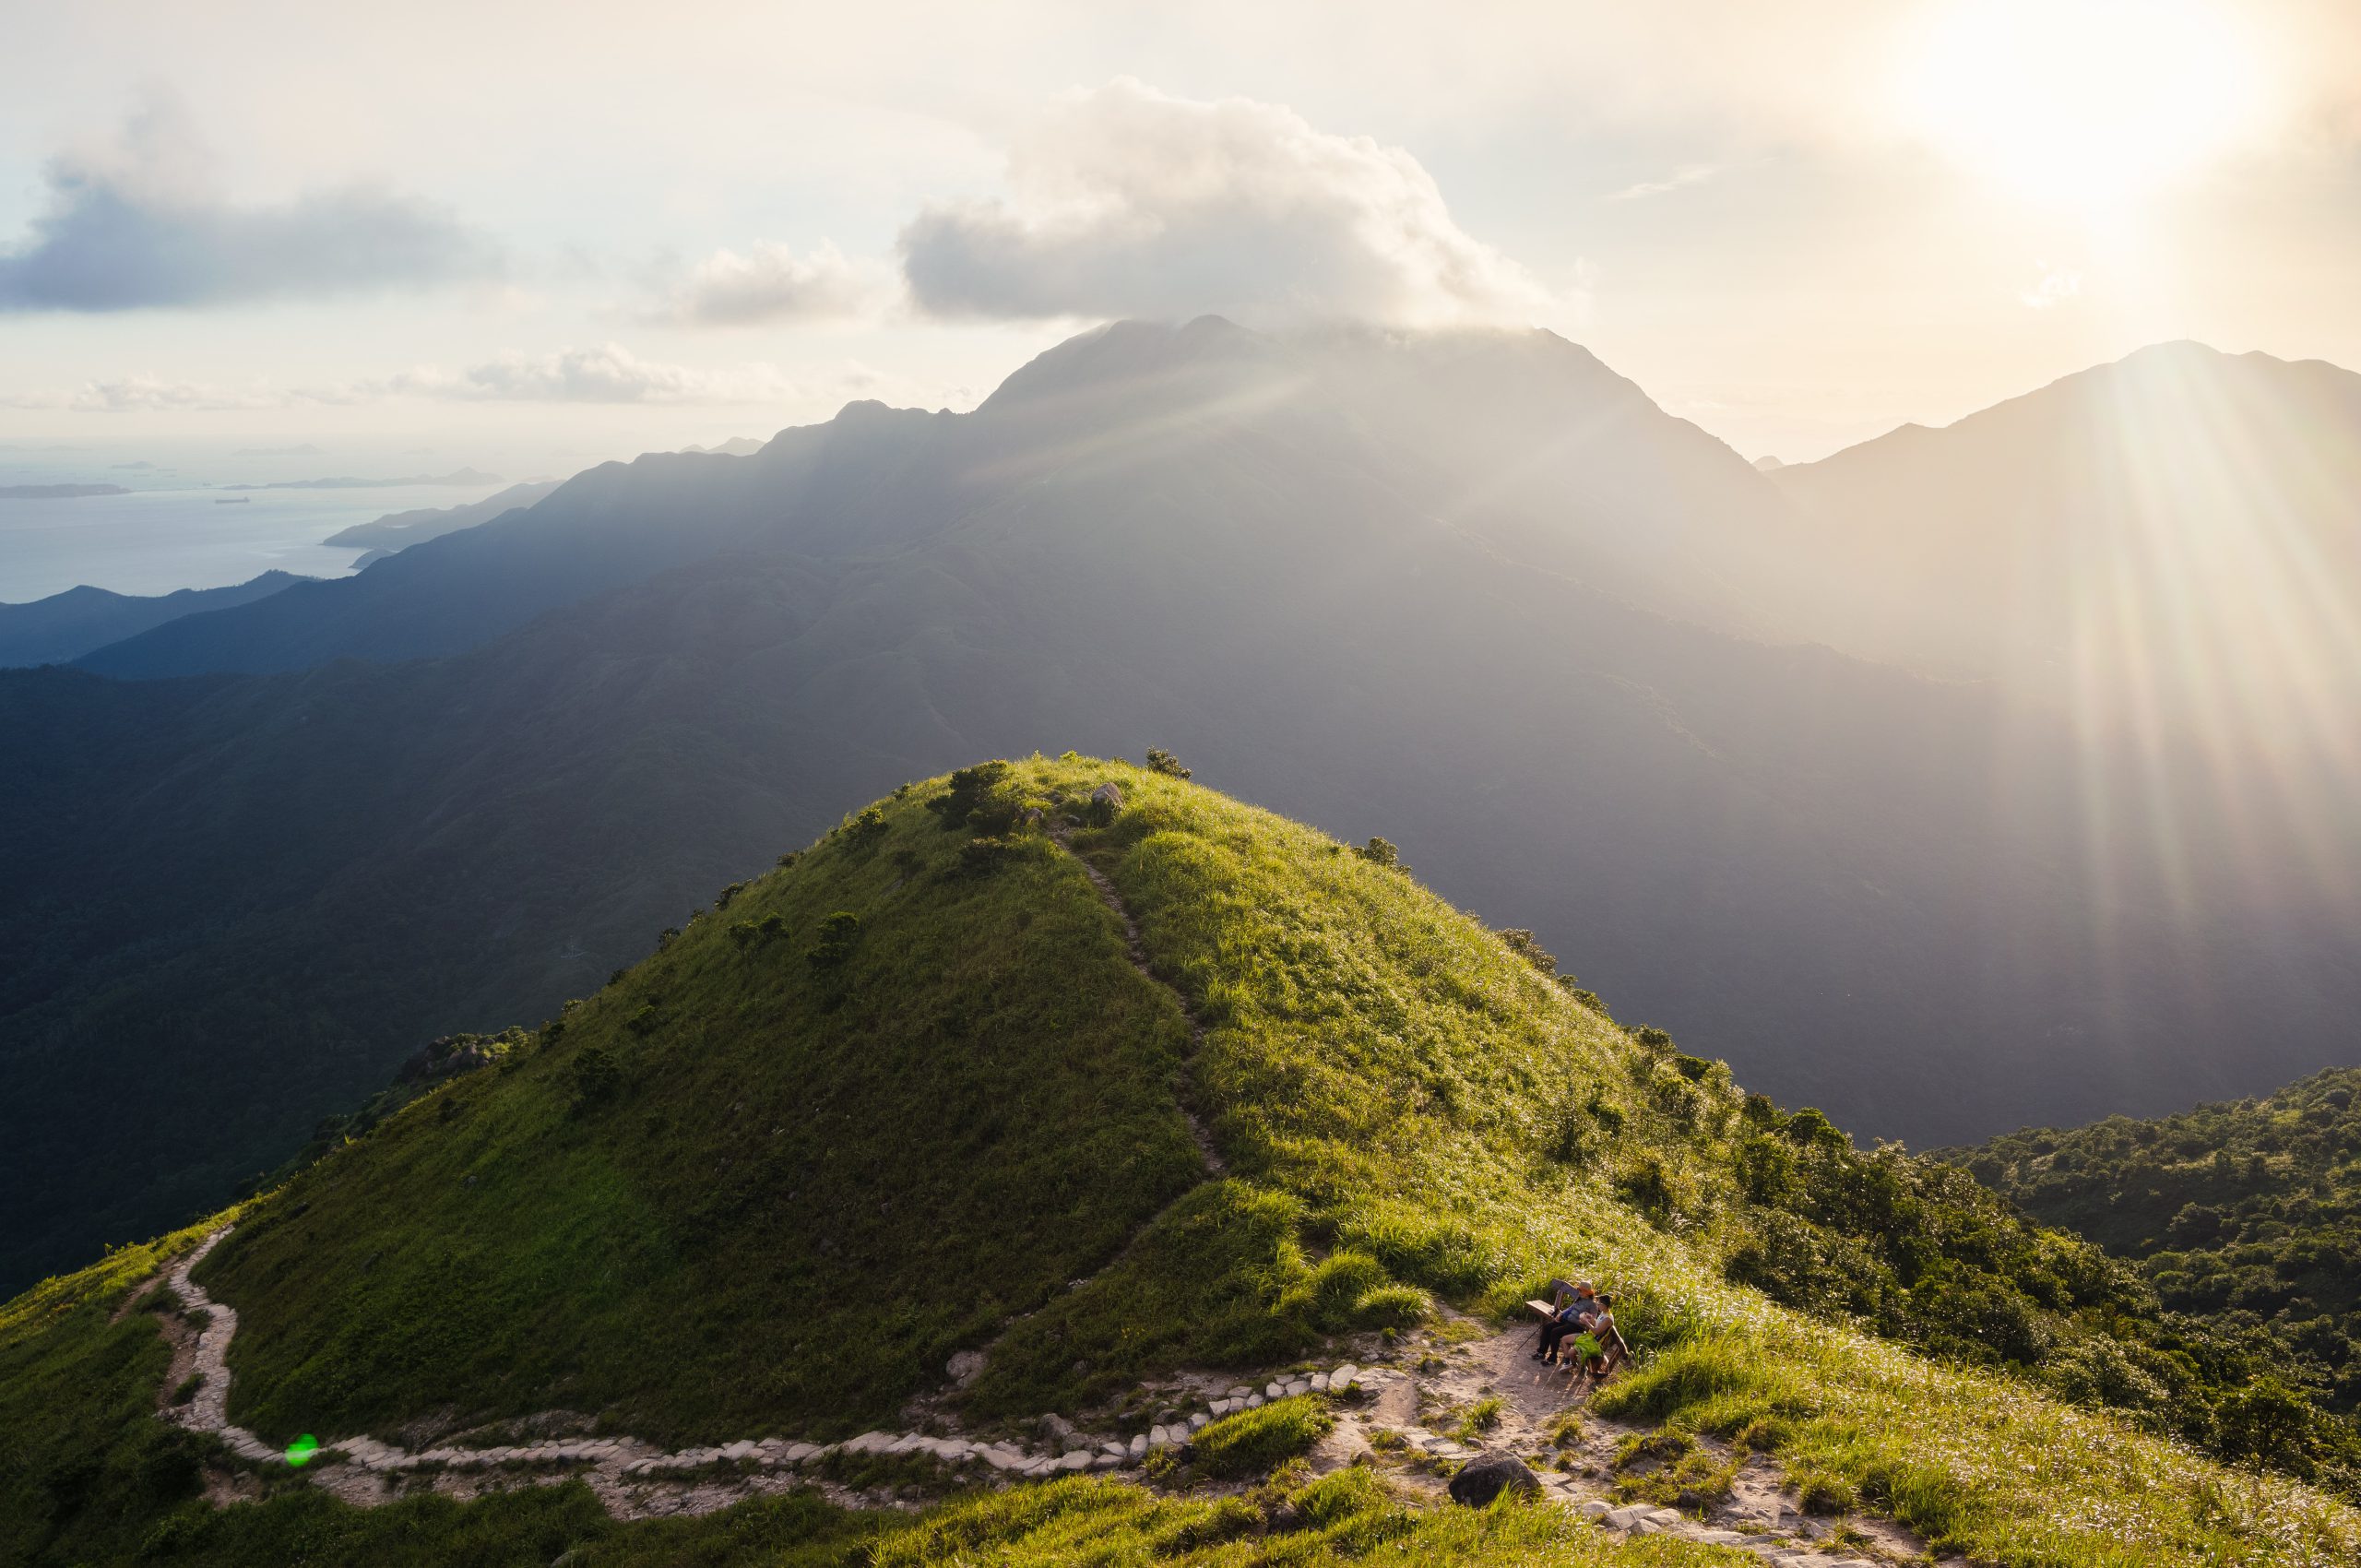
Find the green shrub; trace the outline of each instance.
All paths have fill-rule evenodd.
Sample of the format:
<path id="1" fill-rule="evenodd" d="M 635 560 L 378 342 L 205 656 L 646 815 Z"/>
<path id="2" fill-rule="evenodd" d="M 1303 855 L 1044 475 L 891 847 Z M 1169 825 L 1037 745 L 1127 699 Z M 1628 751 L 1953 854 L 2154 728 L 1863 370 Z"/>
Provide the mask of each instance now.
<path id="1" fill-rule="evenodd" d="M 982 836 L 971 839 L 961 847 L 958 861 L 958 874 L 969 877 L 987 876 L 998 871 L 1022 851 L 1022 845 L 1007 838 L 994 836 Z"/>
<path id="2" fill-rule="evenodd" d="M 866 849 L 883 839 L 891 829 L 881 808 L 872 804 L 848 819 L 842 830 L 847 843 L 855 849 Z"/>
<path id="3" fill-rule="evenodd" d="M 1558 973 L 1558 959 L 1541 946 L 1531 929 L 1509 928 L 1497 932 L 1502 942 L 1545 976 L 1556 977 Z"/>
<path id="4" fill-rule="evenodd" d="M 860 917 L 849 911 L 836 909 L 821 921 L 819 940 L 807 959 L 813 971 L 827 972 L 841 968 L 851 956 L 858 944 L 861 929 Z"/>
<path id="5" fill-rule="evenodd" d="M 955 830 L 968 826 L 972 817 L 986 805 L 989 797 L 1009 778 L 1010 766 L 1005 761 L 992 760 L 957 770 L 949 776 L 947 791 L 927 801 L 927 808 L 941 817 L 944 830 Z"/>
<path id="6" fill-rule="evenodd" d="M 1354 1303 L 1352 1317 L 1358 1326 L 1393 1330 L 1406 1328 L 1426 1321 L 1433 1307 L 1427 1292 L 1406 1284 L 1388 1284 L 1364 1293 Z"/>
<path id="7" fill-rule="evenodd" d="M 575 1107 L 578 1109 L 596 1105 L 613 1094 L 621 1082 L 621 1073 L 613 1060 L 604 1050 L 595 1045 L 587 1047 L 575 1057 L 571 1066 Z"/>
<path id="8" fill-rule="evenodd" d="M 1192 778 L 1192 770 L 1183 766 L 1171 752 L 1151 746 L 1146 753 L 1146 765 L 1150 771 L 1184 779 Z"/>
<path id="9" fill-rule="evenodd" d="M 1372 864 L 1392 868 L 1399 868 L 1399 854 L 1396 846 L 1381 837 L 1372 837 L 1362 846 L 1356 848 L 1353 852 Z"/>
<path id="10" fill-rule="evenodd" d="M 1334 1427 L 1335 1420 L 1316 1396 L 1308 1395 L 1284 1398 L 1220 1419 L 1200 1431 L 1193 1441 L 1193 1461 L 1204 1473 L 1220 1479 L 1237 1479 L 1267 1471 L 1288 1459 L 1307 1452 Z"/>

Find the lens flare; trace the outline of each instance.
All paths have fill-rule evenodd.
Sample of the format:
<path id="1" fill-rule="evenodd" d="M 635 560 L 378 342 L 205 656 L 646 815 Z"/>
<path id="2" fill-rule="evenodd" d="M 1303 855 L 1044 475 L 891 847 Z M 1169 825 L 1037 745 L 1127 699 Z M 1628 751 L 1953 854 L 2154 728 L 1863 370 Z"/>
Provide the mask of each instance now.
<path id="1" fill-rule="evenodd" d="M 301 1468 L 313 1460 L 318 1453 L 320 1445 L 313 1434 L 305 1433 L 298 1436 L 286 1449 L 284 1455 L 285 1462 L 292 1467 Z"/>
<path id="2" fill-rule="evenodd" d="M 2090 213 L 2130 205 L 2219 153 L 2249 126 L 2261 101 L 2256 45 L 2226 9 L 2202 0 L 1960 0 L 1930 15 L 1896 79 L 1897 109 L 1904 121 L 1959 161 L 2035 202 Z"/>

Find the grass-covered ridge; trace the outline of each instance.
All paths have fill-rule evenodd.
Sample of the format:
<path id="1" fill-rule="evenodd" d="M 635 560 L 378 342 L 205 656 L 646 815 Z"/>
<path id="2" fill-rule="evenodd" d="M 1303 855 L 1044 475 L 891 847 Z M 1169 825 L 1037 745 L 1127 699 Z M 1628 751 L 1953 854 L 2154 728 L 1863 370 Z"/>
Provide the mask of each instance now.
<path id="1" fill-rule="evenodd" d="M 504 1058 L 405 1111 L 259 1206 L 201 1276 L 246 1313 L 234 1359 L 239 1419 L 268 1433 L 386 1427 L 446 1405 L 493 1417 L 558 1407 L 598 1412 L 636 1435 L 736 1437 L 770 1430 L 845 1435 L 888 1416 L 909 1393 L 937 1382 L 947 1355 L 1108 1260 L 1143 1222 L 1203 1175 L 1169 1086 L 1188 1036 L 1171 995 L 1131 968 L 1115 922 L 1076 864 L 1043 837 L 1016 843 L 981 870 L 914 790 L 691 921 L 654 956 Z"/>
<path id="2" fill-rule="evenodd" d="M 1128 807 L 1108 828 L 1075 839 L 1109 873 L 1141 921 L 1153 962 L 1188 994 L 1208 1029 L 1194 1080 L 1238 1181 L 1299 1204 L 1305 1242 L 1415 1285 L 1498 1310 L 1571 1265 L 1610 1282 L 1659 1363 L 1622 1398 L 1644 1413 L 1741 1434 L 1948 1543 L 2004 1562 L 2338 1561 L 2361 1546 L 2351 1511 L 2284 1479 L 2230 1473 L 2119 1417 L 2070 1409 L 2013 1371 L 1940 1366 L 1849 1327 L 1844 1285 L 1898 1282 L 1897 1324 L 1926 1338 L 1912 1301 L 1942 1302 L 1962 1278 L 1975 1294 L 2013 1294 L 2004 1276 L 1972 1278 L 1975 1262 L 2025 1253 L 2049 1305 L 2027 1307 L 2035 1338 L 2099 1357 L 2146 1353 L 2138 1307 L 2093 1252 L 2012 1222 L 1989 1198 L 1940 1200 L 1952 1178 L 1892 1155 L 1857 1155 L 1812 1112 L 1789 1117 L 1736 1089 L 1720 1065 L 1682 1057 L 1653 1031 L 1626 1032 L 1504 942 L 1394 870 L 1317 834 L 1157 773 L 1127 776 Z M 1119 1268 L 1023 1325 L 1017 1334 L 1093 1350 L 1111 1341 L 1128 1281 Z M 1789 1258 L 1784 1289 L 1833 1292 L 1833 1302 L 1782 1309 L 1727 1276 L 1768 1272 L 1762 1240 L 1800 1229 L 1809 1246 L 1854 1254 L 1809 1267 Z M 1860 1239 L 1888 1232 L 1917 1257 L 1879 1259 Z M 1073 770 L 1035 764 L 1042 788 L 1063 788 Z M 1838 1199 L 1857 1187 L 1860 1211 L 1848 1232 Z M 2064 1260 L 2103 1276 L 2081 1282 L 2054 1277 Z M 2083 1326 L 2128 1319 L 2123 1340 Z"/>
<path id="3" fill-rule="evenodd" d="M 2340 1562 L 2361 1548 L 2353 1512 L 2284 1477 L 2226 1467 L 2169 1440 L 2153 1410 L 2072 1409 L 2042 1390 L 2061 1360 L 2175 1355 L 2162 1321 L 2093 1250 L 2025 1226 L 1953 1171 L 1851 1146 L 1814 1112 L 1781 1113 L 1653 1030 L 1628 1030 L 1554 975 L 1530 944 L 1489 932 L 1391 864 L 1169 775 L 1116 763 L 1033 759 L 907 789 L 687 923 L 646 964 L 255 1200 L 198 1277 L 241 1315 L 232 1413 L 271 1440 L 564 1407 L 642 1436 L 680 1441 L 844 1432 L 884 1421 L 908 1394 L 940 1388 L 951 1349 L 990 1348 L 985 1375 L 961 1396 L 969 1418 L 1073 1410 L 1177 1364 L 1254 1367 L 1291 1359 L 1326 1332 L 1406 1321 L 1433 1295 L 1497 1313 L 1568 1270 L 1607 1281 L 1648 1362 L 1610 1394 L 1620 1413 L 1731 1435 L 1830 1494 L 1893 1512 L 1940 1544 L 2010 1564 Z M 861 1541 L 883 1561 L 1050 1561 L 1068 1530 L 1133 1531 L 1145 1560 L 1246 1561 L 1300 1499 L 1248 1515 L 1097 1484 L 955 1504 L 923 1530 Z M 138 1323 L 86 1305 L 0 1338 L 0 1350 L 62 1370 L 108 1346 L 118 1397 L 89 1417 L 97 1469 L 24 1494 L 23 1518 L 129 1498 L 140 1433 Z M 1472 1562 L 1661 1560 L 1602 1555 L 1565 1519 L 1515 1525 L 1369 1523 L 1287 1548 L 1300 1561 L 1438 1557 Z M 420 1529 L 512 1518 L 540 1546 L 563 1534 L 560 1504 L 542 1499 L 450 1515 L 421 1501 Z M 380 1528 L 299 1491 L 241 1520 L 313 1510 L 358 1553 Z M 1139 924 L 1152 976 L 1139 973 L 1083 861 L 1103 873 Z M 1971 1304 L 1992 1303 L 2024 1343 L 1995 1350 Z M 6 1442 L 37 1440 L 44 1417 L 30 1403 L 8 1413 Z M 1183 1109 L 1208 1129 L 1227 1172 L 1208 1178 Z M 1111 781 L 1121 810 L 1086 804 Z"/>

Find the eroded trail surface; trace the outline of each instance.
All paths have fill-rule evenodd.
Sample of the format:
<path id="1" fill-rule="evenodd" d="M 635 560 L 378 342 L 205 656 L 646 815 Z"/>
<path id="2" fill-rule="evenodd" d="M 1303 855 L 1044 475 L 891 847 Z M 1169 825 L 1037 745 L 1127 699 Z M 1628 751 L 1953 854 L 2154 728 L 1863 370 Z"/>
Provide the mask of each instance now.
<path id="1" fill-rule="evenodd" d="M 1659 1435 L 1592 1414 L 1582 1388 L 1529 1359 L 1530 1331 L 1498 1332 L 1448 1312 L 1438 1325 L 1385 1348 L 1370 1336 L 1353 1340 L 1363 1360 L 1329 1365 L 1300 1363 L 1247 1383 L 1227 1373 L 1185 1372 L 1145 1385 L 1114 1406 L 970 1435 L 932 1399 L 919 1431 L 866 1432 L 839 1443 L 763 1439 L 668 1451 L 634 1437 L 596 1432 L 590 1418 L 560 1411 L 442 1435 L 413 1448 L 362 1435 L 325 1439 L 302 1468 L 303 1479 L 357 1506 L 373 1506 L 427 1491 L 462 1500 L 525 1487 L 586 1483 L 617 1519 L 712 1513 L 756 1496 L 813 1487 L 842 1506 L 914 1508 L 961 1486 L 1020 1484 L 1083 1472 L 1137 1468 L 1157 1450 L 1180 1450 L 1211 1420 L 1285 1396 L 1329 1396 L 1338 1422 L 1311 1456 L 1315 1469 L 1369 1463 L 1407 1493 L 1440 1501 L 1451 1474 L 1482 1452 L 1516 1454 L 1540 1476 L 1544 1503 L 1575 1508 L 1608 1531 L 1675 1537 L 1740 1549 L 1792 1568 L 1873 1568 L 1877 1562 L 1926 1562 L 1924 1544 L 1887 1520 L 1806 1516 L 1768 1462 L 1691 1444 L 1724 1471 L 1725 1486 L 1674 1508 L 1643 1500 L 1664 1461 L 1626 1452 Z M 229 1355 L 239 1317 L 190 1279 L 191 1269 L 229 1232 L 225 1227 L 176 1262 L 162 1277 L 179 1301 L 157 1313 L 176 1353 L 157 1403 L 161 1416 L 221 1442 L 226 1455 L 208 1469 L 208 1496 L 227 1506 L 262 1495 L 259 1476 L 291 1465 L 291 1455 L 229 1420 Z M 905 1457 L 934 1467 L 935 1483 L 844 1484 L 844 1462 L 871 1455 Z M 1145 1484 L 1169 1491 L 1169 1472 L 1141 1474 Z M 1145 1431 L 1120 1434 L 1145 1411 L 1155 1418 Z"/>
<path id="2" fill-rule="evenodd" d="M 1068 829 L 1062 825 L 1051 829 L 1052 838 L 1075 860 L 1109 909 L 1116 915 L 1124 932 L 1130 962 L 1141 975 L 1166 990 L 1179 1004 L 1190 1030 L 1192 1062 L 1203 1046 L 1205 1029 L 1184 993 L 1155 970 L 1138 924 L 1110 879 L 1085 856 L 1073 849 Z M 1226 1169 L 1210 1135 L 1192 1103 L 1192 1084 L 1184 1070 L 1180 1081 L 1175 1083 L 1176 1097 L 1209 1175 L 1222 1175 Z"/>
<path id="3" fill-rule="evenodd" d="M 1602 1417 L 1588 1408 L 1588 1386 L 1533 1360 L 1534 1328 L 1496 1329 L 1447 1311 L 1436 1329 L 1407 1338 L 1395 1358 L 1402 1375 L 1380 1386 L 1373 1402 L 1342 1408 L 1337 1427 L 1314 1455 L 1319 1466 L 1370 1462 L 1411 1490 L 1440 1496 L 1455 1468 L 1483 1453 L 1514 1454 L 1533 1467 L 1548 1499 L 1576 1509 L 1612 1530 L 1669 1536 L 1744 1550 L 1773 1562 L 1821 1567 L 1928 1560 L 1924 1541 L 1888 1519 L 1807 1515 L 1772 1461 L 1738 1453 L 1710 1440 L 1667 1433 Z"/>

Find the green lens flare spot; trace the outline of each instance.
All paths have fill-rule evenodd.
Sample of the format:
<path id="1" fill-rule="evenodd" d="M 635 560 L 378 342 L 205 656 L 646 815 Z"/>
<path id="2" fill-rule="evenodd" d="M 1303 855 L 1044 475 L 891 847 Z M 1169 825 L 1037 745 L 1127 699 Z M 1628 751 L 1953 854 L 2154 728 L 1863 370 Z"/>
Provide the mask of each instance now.
<path id="1" fill-rule="evenodd" d="M 298 1436 L 285 1450 L 284 1456 L 286 1463 L 291 1467 L 301 1468 L 311 1461 L 319 1451 L 319 1443 L 312 1434 L 307 1433 Z"/>

